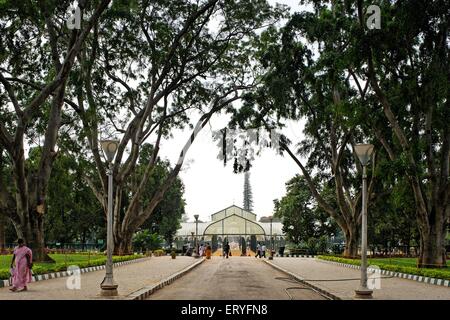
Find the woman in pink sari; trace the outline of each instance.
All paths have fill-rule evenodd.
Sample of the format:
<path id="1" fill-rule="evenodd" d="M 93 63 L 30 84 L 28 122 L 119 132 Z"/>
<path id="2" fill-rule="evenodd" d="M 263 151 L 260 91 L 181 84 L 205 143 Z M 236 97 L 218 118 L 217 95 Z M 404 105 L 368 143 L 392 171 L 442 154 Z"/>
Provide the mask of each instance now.
<path id="1" fill-rule="evenodd" d="M 15 248 L 11 265 L 11 269 L 15 265 L 13 273 L 13 287 L 9 289 L 12 291 L 27 291 L 27 283 L 32 281 L 31 267 L 32 269 L 32 253 L 31 249 L 25 246 L 23 240 L 19 238 L 18 242 L 18 246 Z"/>

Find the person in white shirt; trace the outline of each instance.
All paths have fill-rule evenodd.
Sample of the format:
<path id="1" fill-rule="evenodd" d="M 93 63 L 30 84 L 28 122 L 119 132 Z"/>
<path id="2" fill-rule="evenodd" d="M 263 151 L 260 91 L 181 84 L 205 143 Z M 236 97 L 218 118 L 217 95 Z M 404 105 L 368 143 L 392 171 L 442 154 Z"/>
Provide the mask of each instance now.
<path id="1" fill-rule="evenodd" d="M 264 243 L 261 248 L 262 253 L 262 257 L 265 258 L 266 256 L 265 255 L 266 247 Z"/>
<path id="2" fill-rule="evenodd" d="M 260 257 L 261 259 L 261 247 L 260 243 L 258 243 L 256 249 L 256 253 L 255 258 L 256 258 Z"/>

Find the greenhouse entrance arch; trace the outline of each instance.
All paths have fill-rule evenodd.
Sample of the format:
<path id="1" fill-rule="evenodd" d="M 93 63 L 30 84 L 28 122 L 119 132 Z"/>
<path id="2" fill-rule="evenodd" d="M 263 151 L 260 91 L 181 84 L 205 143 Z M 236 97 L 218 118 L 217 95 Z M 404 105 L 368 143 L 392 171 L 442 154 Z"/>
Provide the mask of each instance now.
<path id="1" fill-rule="evenodd" d="M 213 252 L 219 251 L 218 254 L 222 252 L 223 244 L 229 242 L 233 254 L 248 255 L 250 250 L 255 252 L 257 243 L 264 243 L 268 246 L 272 243 L 275 248 L 284 244 L 284 235 L 281 222 L 258 222 L 256 214 L 234 205 L 233 205 L 211 215 L 211 222 L 189 222 L 181 223 L 181 227 L 177 232 L 175 243 L 176 247 L 184 250 L 188 247 L 193 247 L 196 239 L 198 244 L 208 244 L 212 246 Z"/>
<path id="2" fill-rule="evenodd" d="M 255 252 L 257 241 L 266 241 L 266 234 L 263 228 L 255 221 L 253 221 L 247 217 L 234 213 L 229 214 L 222 217 L 216 217 L 216 220 L 214 221 L 206 227 L 203 233 L 205 240 L 210 239 L 212 243 L 213 249 L 218 249 L 222 248 L 224 242 L 228 242 L 230 245 L 232 250 L 236 250 L 238 249 L 244 253 L 249 249 Z"/>

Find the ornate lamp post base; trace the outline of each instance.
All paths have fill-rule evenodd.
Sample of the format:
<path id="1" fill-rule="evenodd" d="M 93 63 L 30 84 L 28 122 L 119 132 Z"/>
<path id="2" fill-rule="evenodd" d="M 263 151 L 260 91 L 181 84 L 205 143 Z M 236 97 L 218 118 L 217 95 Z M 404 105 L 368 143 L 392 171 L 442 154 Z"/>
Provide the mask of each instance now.
<path id="1" fill-rule="evenodd" d="M 365 288 L 360 288 L 356 290 L 355 291 L 355 298 L 366 299 L 372 299 L 373 297 L 372 295 L 373 291 L 369 289 Z"/>
<path id="2" fill-rule="evenodd" d="M 114 283 L 113 279 L 109 278 L 104 278 L 103 282 L 101 284 L 101 296 L 107 296 L 109 297 L 118 295 L 118 289 L 117 291 L 118 285 L 115 283 Z"/>

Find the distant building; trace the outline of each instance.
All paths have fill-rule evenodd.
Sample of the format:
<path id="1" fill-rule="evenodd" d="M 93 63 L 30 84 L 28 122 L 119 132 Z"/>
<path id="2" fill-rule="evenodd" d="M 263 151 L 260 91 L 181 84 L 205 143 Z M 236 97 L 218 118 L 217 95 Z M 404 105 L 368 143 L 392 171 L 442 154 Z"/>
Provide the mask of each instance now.
<path id="1" fill-rule="evenodd" d="M 253 250 L 255 250 L 257 242 L 271 243 L 271 234 L 275 244 L 275 248 L 284 244 L 285 235 L 282 229 L 283 225 L 280 221 L 271 221 L 258 222 L 254 213 L 243 209 L 235 205 L 233 205 L 211 215 L 211 222 L 199 222 L 197 227 L 198 239 L 199 243 L 209 243 L 213 245 L 213 250 L 221 246 L 224 240 L 240 244 L 244 243 Z M 182 222 L 181 227 L 177 232 L 175 238 L 175 243 L 178 248 L 194 240 L 196 235 L 196 222 Z"/>

